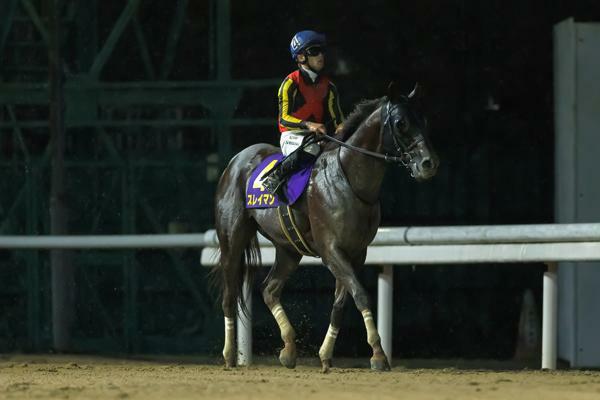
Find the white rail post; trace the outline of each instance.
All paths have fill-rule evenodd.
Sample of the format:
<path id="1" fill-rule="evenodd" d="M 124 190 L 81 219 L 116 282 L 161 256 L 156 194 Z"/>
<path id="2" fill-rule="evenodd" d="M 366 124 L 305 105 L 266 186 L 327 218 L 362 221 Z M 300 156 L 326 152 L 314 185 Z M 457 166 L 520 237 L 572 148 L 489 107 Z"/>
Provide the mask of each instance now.
<path id="1" fill-rule="evenodd" d="M 393 316 L 393 265 L 384 265 L 382 271 L 378 277 L 378 302 L 377 327 L 381 340 L 381 344 L 390 364 L 392 363 L 392 338 Z"/>
<path id="2" fill-rule="evenodd" d="M 557 303 L 558 288 L 557 279 L 557 263 L 553 262 L 547 262 L 547 270 L 544 274 L 543 281 L 543 311 L 542 334 L 542 352 L 541 369 L 556 370 L 557 358 L 557 314 L 558 310 Z"/>
<path id="3" fill-rule="evenodd" d="M 242 294 L 248 310 L 247 316 L 243 313 L 240 305 L 238 303 L 237 332 L 237 364 L 240 366 L 248 366 L 252 364 L 252 288 L 248 285 L 246 280 L 244 280 Z"/>

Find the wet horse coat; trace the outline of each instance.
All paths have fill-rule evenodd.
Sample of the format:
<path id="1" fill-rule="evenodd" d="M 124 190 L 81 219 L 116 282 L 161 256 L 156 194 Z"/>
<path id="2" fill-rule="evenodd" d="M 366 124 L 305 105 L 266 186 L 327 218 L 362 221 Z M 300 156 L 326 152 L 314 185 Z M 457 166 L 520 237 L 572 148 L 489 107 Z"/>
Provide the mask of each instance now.
<path id="1" fill-rule="evenodd" d="M 329 329 L 319 352 L 324 372 L 330 368 L 334 344 L 341 325 L 342 309 L 348 294 L 352 296 L 358 309 L 362 313 L 367 331 L 367 340 L 373 350 L 371 365 L 373 369 L 381 370 L 390 369 L 375 326 L 367 293 L 357 278 L 355 271 L 364 265 L 368 246 L 376 234 L 380 221 L 379 196 L 386 166 L 384 159 L 359 153 L 351 149 L 328 145 L 328 150 L 324 151 L 315 163 L 307 189 L 293 207 L 297 226 L 311 248 L 322 258 L 323 262 L 336 278 L 335 296 Z M 258 262 L 259 252 L 256 236 L 257 230 L 274 243 L 277 259 L 264 282 L 263 298 L 278 323 L 285 346 L 280 353 L 281 364 L 294 368 L 296 360 L 295 332 L 280 303 L 280 297 L 285 283 L 302 258 L 288 241 L 280 228 L 275 209 L 245 209 L 245 187 L 251 173 L 264 158 L 276 152 L 278 148 L 265 144 L 256 144 L 245 149 L 233 158 L 223 173 L 216 192 L 215 218 L 221 253 L 220 260 L 214 271 L 221 281 L 222 305 L 225 317 L 225 342 L 223 354 L 227 366 L 235 366 L 234 321 L 238 300 L 244 306 L 241 294 L 243 279 L 251 281 Z M 346 144 L 373 153 L 400 155 L 416 179 L 428 179 L 435 174 L 438 162 L 437 157 L 429 145 L 425 130 L 425 122 L 411 109 L 410 96 L 395 95 L 392 88 L 390 97 L 362 103 L 351 115 L 345 125 Z"/>

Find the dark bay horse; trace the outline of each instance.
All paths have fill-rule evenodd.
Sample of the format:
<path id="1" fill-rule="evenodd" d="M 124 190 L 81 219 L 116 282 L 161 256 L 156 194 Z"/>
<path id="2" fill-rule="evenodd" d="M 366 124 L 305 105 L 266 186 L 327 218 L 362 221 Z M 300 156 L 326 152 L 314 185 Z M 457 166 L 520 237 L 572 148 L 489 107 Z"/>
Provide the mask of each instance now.
<path id="1" fill-rule="evenodd" d="M 367 332 L 367 341 L 372 348 L 371 369 L 386 370 L 390 368 L 388 360 L 382 348 L 371 310 L 368 295 L 356 276 L 356 272 L 365 262 L 368 246 L 376 234 L 380 221 L 379 196 L 387 161 L 401 162 L 416 180 L 425 180 L 434 176 L 438 166 L 438 159 L 429 142 L 425 120 L 415 110 L 413 104 L 417 88 L 408 96 L 398 94 L 390 84 L 388 96 L 359 103 L 344 124 L 343 135 L 346 139 L 343 145 L 328 144 L 317 160 L 305 193 L 292 207 L 297 226 L 310 248 L 319 255 L 336 280 L 335 297 L 329 327 L 319 353 L 324 373 L 329 370 L 336 338 L 340 328 L 343 307 L 349 293 L 362 314 Z M 245 209 L 245 189 L 252 171 L 265 157 L 280 150 L 269 144 L 256 144 L 245 149 L 233 157 L 221 176 L 216 193 L 215 206 L 216 227 L 220 249 L 220 259 L 213 272 L 221 284 L 222 304 L 225 320 L 225 340 L 223 354 L 227 368 L 235 366 L 236 360 L 235 338 L 235 320 L 238 301 L 243 306 L 242 285 L 245 278 L 251 283 L 255 268 L 261 263 L 256 232 L 258 231 L 274 243 L 276 259 L 264 283 L 263 298 L 278 323 L 285 347 L 281 350 L 279 360 L 285 367 L 294 368 L 296 363 L 295 332 L 280 302 L 281 294 L 286 281 L 297 267 L 302 257 L 286 238 L 279 224 L 276 209 Z"/>

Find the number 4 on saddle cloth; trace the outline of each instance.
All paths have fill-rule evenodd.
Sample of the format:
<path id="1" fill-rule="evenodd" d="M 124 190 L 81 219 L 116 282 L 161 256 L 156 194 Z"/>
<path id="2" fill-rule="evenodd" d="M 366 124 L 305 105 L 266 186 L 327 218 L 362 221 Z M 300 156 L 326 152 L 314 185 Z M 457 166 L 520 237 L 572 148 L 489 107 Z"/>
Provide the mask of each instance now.
<path id="1" fill-rule="evenodd" d="M 287 203 L 266 191 L 262 183 L 268 173 L 279 164 L 284 157 L 282 153 L 275 153 L 265 158 L 252 173 L 246 187 L 246 208 L 274 208 Z M 309 181 L 314 163 L 310 164 L 289 176 L 285 184 L 284 191 L 288 205 L 294 204 L 303 193 Z"/>

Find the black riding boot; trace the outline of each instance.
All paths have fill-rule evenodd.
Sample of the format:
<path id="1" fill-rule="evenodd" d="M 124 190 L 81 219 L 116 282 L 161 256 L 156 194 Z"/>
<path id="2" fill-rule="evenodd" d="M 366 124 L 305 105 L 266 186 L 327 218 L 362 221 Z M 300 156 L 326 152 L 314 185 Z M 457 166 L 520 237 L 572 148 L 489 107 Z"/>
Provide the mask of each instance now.
<path id="1" fill-rule="evenodd" d="M 269 173 L 262 183 L 263 187 L 270 193 L 275 195 L 282 201 L 287 203 L 287 199 L 283 190 L 286 179 L 288 177 L 305 166 L 311 161 L 314 160 L 315 156 L 300 149 L 296 150 L 283 159 L 273 171 Z"/>

